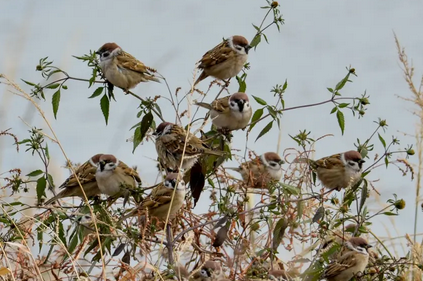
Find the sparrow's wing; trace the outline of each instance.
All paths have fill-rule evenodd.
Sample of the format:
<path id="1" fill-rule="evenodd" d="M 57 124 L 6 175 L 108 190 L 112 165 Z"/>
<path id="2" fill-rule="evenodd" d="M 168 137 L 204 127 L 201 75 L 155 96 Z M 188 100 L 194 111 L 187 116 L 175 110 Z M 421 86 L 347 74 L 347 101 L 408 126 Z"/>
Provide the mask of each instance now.
<path id="1" fill-rule="evenodd" d="M 139 209 L 147 209 L 151 210 L 164 205 L 170 202 L 172 198 L 173 190 L 165 187 L 161 184 L 160 184 L 154 189 L 153 189 L 152 193 L 143 200 Z"/>
<path id="2" fill-rule="evenodd" d="M 120 55 L 116 56 L 117 61 L 118 59 L 118 64 L 119 64 L 124 67 L 133 71 L 145 74 L 152 74 L 149 72 L 156 72 L 156 70 L 144 65 L 144 64 L 128 53 L 122 51 Z"/>
<path id="3" fill-rule="evenodd" d="M 337 276 L 341 272 L 356 265 L 357 264 L 357 260 L 355 256 L 355 253 L 351 251 L 347 253 L 342 256 L 336 261 L 329 264 L 325 271 L 324 276 L 327 277 L 332 277 Z"/>
<path id="4" fill-rule="evenodd" d="M 123 162 L 121 161 L 119 161 L 119 165 L 118 166 L 122 169 L 125 174 L 130 176 L 134 178 L 138 183 L 141 183 L 141 180 L 138 173 L 135 169 L 131 168 Z"/>
<path id="5" fill-rule="evenodd" d="M 95 174 L 97 169 L 96 167 L 91 165 L 92 164 L 88 161 L 87 161 L 76 169 L 74 174 L 73 174 L 67 179 L 65 181 L 60 187 L 61 188 L 67 188 L 75 186 L 79 186 L 78 180 L 75 176 L 75 173 L 76 174 L 81 184 L 82 185 L 86 183 L 95 181 Z"/>
<path id="6" fill-rule="evenodd" d="M 327 169 L 331 169 L 334 167 L 340 167 L 344 166 L 340 158 L 340 154 L 337 154 L 327 157 L 314 161 L 315 165 L 318 167 L 326 168 Z"/>
<path id="7" fill-rule="evenodd" d="M 230 111 L 229 104 L 230 95 L 216 100 L 212 102 L 212 108 L 216 111 L 222 113 Z"/>
<path id="8" fill-rule="evenodd" d="M 225 40 L 215 47 L 203 55 L 202 59 L 199 61 L 199 65 L 198 66 L 200 69 L 209 68 L 213 66 L 221 63 L 229 59 L 235 55 L 233 50 L 228 46 L 228 44 L 227 40 Z"/>

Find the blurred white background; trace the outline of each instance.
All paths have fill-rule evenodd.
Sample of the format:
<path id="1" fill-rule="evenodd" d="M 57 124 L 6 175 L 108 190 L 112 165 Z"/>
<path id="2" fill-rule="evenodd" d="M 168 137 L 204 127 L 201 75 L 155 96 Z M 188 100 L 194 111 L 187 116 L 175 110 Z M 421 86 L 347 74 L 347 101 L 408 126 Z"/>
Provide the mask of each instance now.
<path id="1" fill-rule="evenodd" d="M 371 104 L 363 119 L 359 120 L 346 110 L 346 133 L 341 135 L 335 116 L 329 115 L 332 104 L 286 112 L 282 119 L 281 154 L 283 149 L 296 146 L 288 135 L 295 135 L 301 129 L 311 130 L 314 138 L 327 134 L 335 135 L 316 144 L 316 158 L 352 149 L 357 138 L 364 140 L 374 131 L 377 118 L 387 119 L 389 126 L 384 136 L 388 142 L 394 134 L 401 139 L 401 148 L 416 141 L 406 134 L 415 134 L 418 118 L 412 114 L 413 105 L 397 97 L 411 97 L 399 66 L 393 33 L 396 33 L 416 67 L 416 82 L 420 79 L 423 68 L 422 38 L 421 34 L 423 2 L 419 1 L 280 1 L 281 11 L 285 22 L 279 34 L 275 26 L 265 32 L 271 44 L 262 43 L 250 52 L 247 93 L 270 101 L 274 100 L 270 91 L 275 84 L 282 84 L 287 78 L 288 87 L 285 97 L 286 107 L 322 101 L 331 97 L 325 87 L 333 87 L 346 73 L 346 67 L 353 66 L 358 76 L 340 92 L 345 96 L 359 96 L 367 90 Z M 177 87 L 182 87 L 182 93 L 189 91 L 196 63 L 206 51 L 218 44 L 222 38 L 240 34 L 251 40 L 256 32 L 251 23 L 259 25 L 266 12 L 258 7 L 267 5 L 265 1 L 250 0 L 238 1 L 91 1 L 65 2 L 51 1 L 38 2 L 28 1 L 2 1 L 0 48 L 0 71 L 29 91 L 29 86 L 23 84 L 20 79 L 42 83 L 41 73 L 34 71 L 39 59 L 47 56 L 59 67 L 76 77 L 90 78 L 90 69 L 82 62 L 75 59 L 71 55 L 81 55 L 97 49 L 105 42 L 115 42 L 147 65 L 158 69 L 167 79 L 173 92 Z M 99 99 L 87 99 L 96 88 L 87 89 L 88 84 L 71 81 L 67 91 L 63 91 L 57 121 L 53 116 L 51 104 L 52 91 L 46 91 L 47 101 L 40 103 L 70 159 L 76 162 L 83 162 L 96 153 L 112 153 L 128 164 L 137 166 L 146 185 L 154 183 L 157 176 L 154 143 L 143 143 L 132 155 L 132 143 L 125 141 L 134 133 L 128 130 L 136 123 L 137 101 L 118 90 L 114 91 L 117 101 L 111 104 L 109 125 L 106 126 L 99 105 Z M 382 237 L 404 235 L 413 231 L 415 184 L 392 166 L 387 170 L 382 167 L 371 173 L 369 179 L 381 179 L 375 184 L 382 197 L 372 192 L 369 201 L 371 210 L 379 210 L 394 192 L 406 200 L 407 205 L 398 218 L 376 219 L 373 231 Z M 0 84 L 0 131 L 9 128 L 21 139 L 28 137 L 28 127 L 18 117 L 50 134 L 43 121 L 30 103 L 10 93 L 5 86 Z M 24 151 L 24 146 L 17 154 L 10 137 L 0 137 L 0 173 L 19 166 L 25 174 L 40 167 L 41 163 L 38 158 Z M 253 130 L 247 146 L 259 154 L 271 150 L 276 150 L 279 132 L 276 127 L 255 144 L 254 139 L 266 123 L 262 123 Z M 49 143 L 56 185 L 60 183 L 70 174 L 62 167 L 66 160 L 57 146 Z M 164 84 L 149 83 L 138 85 L 133 92 L 143 97 L 169 94 Z M 175 114 L 169 103 L 159 100 L 164 116 L 174 122 Z M 233 148 L 245 149 L 245 132 L 236 132 L 234 139 Z M 198 88 L 206 90 L 211 79 L 206 79 Z M 375 138 L 377 149 L 370 156 L 384 151 Z M 234 80 L 229 88 L 232 93 L 239 88 Z M 203 213 L 208 208 L 199 206 L 194 212 Z M 31 202 L 35 202 L 35 193 L 26 196 Z M 260 107 L 256 102 L 252 101 L 253 110 Z M 207 195 L 200 201 L 207 205 Z M 214 92 L 206 99 L 212 102 Z M 418 163 L 415 156 L 410 162 Z M 227 163 L 227 167 L 237 163 Z M 421 224 L 418 231 L 423 232 Z"/>

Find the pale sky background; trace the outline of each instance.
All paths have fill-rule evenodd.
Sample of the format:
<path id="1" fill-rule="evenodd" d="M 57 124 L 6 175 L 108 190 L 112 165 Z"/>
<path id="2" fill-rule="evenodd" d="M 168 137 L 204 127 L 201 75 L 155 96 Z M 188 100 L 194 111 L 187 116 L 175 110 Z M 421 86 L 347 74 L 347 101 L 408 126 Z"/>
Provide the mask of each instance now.
<path id="1" fill-rule="evenodd" d="M 332 104 L 287 112 L 282 119 L 282 149 L 296 146 L 287 134 L 294 135 L 303 129 L 312 130 L 312 138 L 331 133 L 335 136 L 316 143 L 316 158 L 352 149 L 357 137 L 364 141 L 373 131 L 377 118 L 387 119 L 389 126 L 384 136 L 388 142 L 393 134 L 401 138 L 401 149 L 416 141 L 403 133 L 414 134 L 418 120 L 410 111 L 414 107 L 396 96 L 411 97 L 399 66 L 393 32 L 396 33 L 416 67 L 416 82 L 420 79 L 423 68 L 422 1 L 280 1 L 284 23 L 279 34 L 275 26 L 266 32 L 271 44 L 262 43 L 250 52 L 247 94 L 258 96 L 268 101 L 273 101 L 270 91 L 275 84 L 282 84 L 287 79 L 289 85 L 285 95 L 286 107 L 318 102 L 331 98 L 325 87 L 333 87 L 346 73 L 345 67 L 352 65 L 358 75 L 340 92 L 345 96 L 359 96 L 366 90 L 371 103 L 364 118 L 359 120 L 346 110 L 346 133 L 342 137 L 335 116 L 329 115 Z M 74 1 L 70 2 L 46 1 L 2 1 L 0 48 L 0 71 L 29 91 L 29 86 L 22 84 L 19 79 L 42 83 L 41 74 L 34 69 L 40 58 L 47 56 L 73 77 L 89 78 L 91 70 L 82 62 L 75 59 L 71 55 L 81 55 L 97 49 L 106 42 L 115 42 L 147 65 L 158 69 L 167 79 L 172 90 L 182 86 L 182 93 L 189 90 L 195 65 L 204 53 L 220 42 L 222 38 L 240 34 L 251 40 L 256 32 L 251 23 L 259 25 L 266 12 L 258 8 L 267 4 L 259 0 L 230 1 L 224 0 L 198 1 Z M 86 83 L 70 82 L 68 91 L 63 91 L 57 120 L 54 120 L 51 105 L 52 91 L 46 91 L 47 102 L 40 102 L 70 159 L 76 162 L 83 162 L 96 153 L 112 153 L 129 165 L 138 165 L 141 176 L 146 184 L 153 184 L 157 175 L 155 168 L 156 153 L 152 142 L 141 145 L 132 155 L 132 143 L 125 142 L 134 132 L 128 130 L 136 123 L 137 101 L 118 90 L 114 91 L 117 101 L 111 104 L 109 126 L 105 125 L 104 119 L 99 107 L 99 99 L 87 99 L 96 88 L 88 89 Z M 403 177 L 393 165 L 387 170 L 383 167 L 368 175 L 371 180 L 380 179 L 375 186 L 383 195 L 378 199 L 373 191 L 369 200 L 371 209 L 379 208 L 378 202 L 383 203 L 395 193 L 407 200 L 407 206 L 394 221 L 399 233 L 391 229 L 391 236 L 404 235 L 413 231 L 415 184 L 409 177 Z M 21 139 L 28 137 L 28 128 L 18 117 L 37 127 L 46 128 L 42 119 L 30 103 L 10 93 L 0 84 L 0 131 L 9 128 Z M 19 166 L 24 174 L 41 167 L 40 159 L 24 152 L 24 146 L 17 154 L 10 138 L 0 137 L 0 173 Z M 248 146 L 259 154 L 276 149 L 278 141 L 278 131 L 276 127 L 256 144 L 254 140 L 265 122 L 253 129 Z M 53 173 L 58 186 L 68 175 L 68 170 L 61 168 L 66 161 L 57 146 L 50 143 Z M 169 95 L 164 84 L 148 83 L 137 86 L 133 91 L 141 96 Z M 392 228 L 389 219 L 375 220 L 373 229 L 379 236 L 387 236 L 385 226 Z M 174 121 L 174 113 L 169 104 L 161 100 L 162 111 L 169 121 Z M 233 147 L 244 149 L 244 132 L 236 132 Z M 369 155 L 383 152 L 383 148 L 375 138 L 377 150 Z M 234 80 L 229 88 L 232 93 L 239 88 Z M 199 87 L 205 91 L 211 79 L 207 79 Z M 256 102 L 252 101 L 253 110 L 260 107 Z M 205 211 L 198 207 L 193 211 L 201 213 Z M 206 99 L 212 102 L 214 92 Z M 415 156 L 410 162 L 418 163 Z M 419 232 L 423 232 L 423 227 L 420 223 Z"/>

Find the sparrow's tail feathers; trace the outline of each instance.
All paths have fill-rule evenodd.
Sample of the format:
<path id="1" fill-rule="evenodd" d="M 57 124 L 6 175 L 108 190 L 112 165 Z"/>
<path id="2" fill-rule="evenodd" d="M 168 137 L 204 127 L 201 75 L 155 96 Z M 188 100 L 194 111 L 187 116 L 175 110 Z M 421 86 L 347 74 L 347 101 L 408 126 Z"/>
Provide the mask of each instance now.
<path id="1" fill-rule="evenodd" d="M 195 81 L 194 86 L 195 86 L 201 81 L 208 77 L 208 76 L 205 72 L 204 70 L 200 75 L 198 79 Z"/>
<path id="2" fill-rule="evenodd" d="M 210 104 L 202 102 L 195 102 L 195 105 L 211 110 L 212 108 L 212 106 Z"/>
<path id="3" fill-rule="evenodd" d="M 312 160 L 313 159 L 303 158 L 298 158 L 294 160 L 293 163 L 304 163 L 309 164 L 312 169 L 316 169 L 317 167 L 316 161 Z"/>

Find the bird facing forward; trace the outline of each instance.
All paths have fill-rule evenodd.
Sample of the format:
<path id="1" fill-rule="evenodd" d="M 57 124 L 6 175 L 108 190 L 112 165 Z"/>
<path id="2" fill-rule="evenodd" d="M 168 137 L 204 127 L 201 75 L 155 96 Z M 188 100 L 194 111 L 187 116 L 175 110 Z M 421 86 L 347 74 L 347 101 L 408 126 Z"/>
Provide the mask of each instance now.
<path id="1" fill-rule="evenodd" d="M 129 191 L 133 190 L 141 183 L 141 179 L 136 171 L 117 159 L 114 155 L 108 154 L 102 154 L 97 165 L 97 170 L 95 176 L 97 183 L 101 193 L 111 196 L 116 197 L 129 194 Z"/>
<path id="2" fill-rule="evenodd" d="M 225 168 L 228 169 L 234 170 L 240 173 L 242 177 L 244 182 L 250 187 L 255 188 L 267 188 L 271 182 L 279 181 L 281 179 L 283 171 L 281 166 L 284 162 L 277 153 L 273 152 L 268 152 L 255 159 L 246 162 L 242 164 L 237 168 Z"/>
<path id="3" fill-rule="evenodd" d="M 237 92 L 230 96 L 225 97 L 215 100 L 211 104 L 200 102 L 195 105 L 206 108 L 210 110 L 210 116 L 214 125 L 219 129 L 228 131 L 232 131 L 236 130 L 243 129 L 247 126 L 250 120 L 252 115 L 252 111 L 247 94 L 241 92 Z"/>
<path id="4" fill-rule="evenodd" d="M 229 79 L 237 75 L 242 69 L 248 58 L 248 53 L 251 48 L 246 38 L 242 36 L 236 35 L 225 40 L 204 54 L 202 58 L 199 62 L 198 68 L 203 70 L 199 77 L 194 84 L 194 86 L 209 76 L 211 76 L 223 80 Z"/>
<path id="5" fill-rule="evenodd" d="M 370 246 L 367 243 L 364 245 L 350 239 L 350 240 L 345 243 L 346 250 L 343 253 L 339 258 L 328 265 L 324 273 L 323 277 L 328 281 L 347 281 L 360 272 L 363 272 L 368 264 L 369 260 L 369 255 L 366 249 Z"/>
<path id="6" fill-rule="evenodd" d="M 173 219 L 181 208 L 185 200 L 186 188 L 185 183 L 182 179 L 178 179 L 178 173 L 169 173 L 163 182 L 159 184 L 152 190 L 151 194 L 146 197 L 141 203 L 141 205 L 136 209 L 146 212 L 150 216 L 157 219 L 161 220 L 165 220 L 169 213 L 169 219 Z"/>
<path id="7" fill-rule="evenodd" d="M 180 166 L 184 170 L 190 169 L 197 161 L 200 156 L 204 154 L 207 154 L 219 156 L 223 155 L 223 152 L 210 150 L 199 138 L 188 132 L 188 133 L 181 127 L 175 124 L 167 122 L 163 122 L 158 126 L 153 134 L 156 136 L 156 141 L 155 145 L 158 154 L 159 160 L 163 166 L 174 171 L 178 171 Z"/>
<path id="8" fill-rule="evenodd" d="M 158 78 L 155 76 L 156 70 L 147 66 L 128 53 L 124 51 L 115 43 L 106 43 L 96 52 L 100 57 L 100 61 L 99 65 L 106 79 L 112 84 L 122 89 L 127 92 L 141 82 L 147 82 L 152 81 L 159 82 Z"/>

